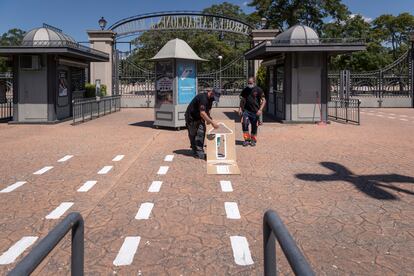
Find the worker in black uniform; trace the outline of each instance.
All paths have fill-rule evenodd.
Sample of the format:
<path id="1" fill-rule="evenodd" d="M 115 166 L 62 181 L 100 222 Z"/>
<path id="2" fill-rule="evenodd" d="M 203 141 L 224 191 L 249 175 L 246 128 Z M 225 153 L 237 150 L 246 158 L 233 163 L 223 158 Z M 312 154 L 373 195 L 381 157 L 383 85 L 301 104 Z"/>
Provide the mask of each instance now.
<path id="1" fill-rule="evenodd" d="M 248 86 L 241 92 L 240 97 L 240 101 L 239 114 L 242 118 L 242 126 L 244 142 L 243 141 L 243 146 L 256 146 L 257 140 L 258 125 L 260 125 L 260 116 L 262 116 L 264 108 L 266 104 L 265 96 L 262 89 L 255 85 L 255 78 L 251 76 L 248 80 Z M 251 125 L 251 133 L 249 133 L 249 125 Z"/>
<path id="2" fill-rule="evenodd" d="M 218 102 L 221 94 L 219 89 L 214 89 L 208 88 L 206 93 L 201 93 L 196 96 L 190 103 L 187 108 L 185 115 L 186 125 L 188 130 L 188 134 L 191 145 L 192 152 L 195 158 L 203 159 L 207 158 L 204 152 L 204 143 L 206 128 L 206 124 L 211 124 L 215 128 L 219 127 L 217 123 L 211 118 L 210 112 L 212 105 L 214 101 Z"/>

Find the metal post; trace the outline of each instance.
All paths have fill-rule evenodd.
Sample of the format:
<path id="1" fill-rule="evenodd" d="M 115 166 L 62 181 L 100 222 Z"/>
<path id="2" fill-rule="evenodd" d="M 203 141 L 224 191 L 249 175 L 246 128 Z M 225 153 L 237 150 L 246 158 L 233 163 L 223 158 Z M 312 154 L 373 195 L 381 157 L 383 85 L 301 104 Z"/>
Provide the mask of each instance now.
<path id="1" fill-rule="evenodd" d="M 82 218 L 78 223 L 74 225 L 72 232 L 72 244 L 71 251 L 72 249 L 71 258 L 71 272 L 72 276 L 82 276 L 84 271 L 84 222 Z"/>
<path id="2" fill-rule="evenodd" d="M 267 276 L 276 276 L 277 274 L 276 261 L 276 256 L 275 239 L 272 235 L 272 232 L 267 222 L 267 221 L 266 214 L 263 220 L 263 242 L 264 266 L 264 275 Z"/>

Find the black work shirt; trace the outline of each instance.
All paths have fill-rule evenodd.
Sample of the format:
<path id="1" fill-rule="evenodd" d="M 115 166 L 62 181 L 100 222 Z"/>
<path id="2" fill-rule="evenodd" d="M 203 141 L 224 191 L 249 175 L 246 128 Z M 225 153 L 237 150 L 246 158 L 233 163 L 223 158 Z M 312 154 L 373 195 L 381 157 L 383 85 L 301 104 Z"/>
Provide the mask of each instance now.
<path id="1" fill-rule="evenodd" d="M 245 101 L 244 106 L 242 106 L 243 111 L 245 110 L 253 113 L 257 113 L 260 108 L 261 102 L 261 101 L 264 96 L 263 90 L 260 87 L 256 86 L 252 88 L 248 87 L 244 88 L 240 95 L 240 99 Z"/>
<path id="2" fill-rule="evenodd" d="M 192 120 L 196 121 L 201 120 L 200 111 L 204 111 L 209 115 L 214 99 L 215 98 L 209 99 L 207 93 L 202 93 L 195 96 L 188 106 L 186 112 L 186 116 L 187 120 Z"/>

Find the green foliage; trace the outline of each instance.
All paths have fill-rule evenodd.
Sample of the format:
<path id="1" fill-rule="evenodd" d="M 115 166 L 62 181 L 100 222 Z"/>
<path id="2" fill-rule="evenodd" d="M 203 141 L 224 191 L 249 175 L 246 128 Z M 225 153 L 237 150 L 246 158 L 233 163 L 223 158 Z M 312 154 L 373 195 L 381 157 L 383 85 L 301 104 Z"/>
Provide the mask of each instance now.
<path id="1" fill-rule="evenodd" d="M 309 26 L 319 31 L 323 28 L 324 22 L 327 18 L 331 18 L 336 21 L 345 20 L 350 13 L 347 7 L 343 4 L 341 0 L 327 0 L 323 1 L 311 0 L 281 0 L 277 1 L 267 0 L 252 0 L 248 5 L 256 8 L 256 18 L 263 17 L 267 19 L 267 27 L 277 29 L 281 31 L 286 30 L 286 29 L 299 23 Z"/>
<path id="2" fill-rule="evenodd" d="M 101 88 L 100 93 L 99 95 L 96 95 L 96 86 L 95 84 L 87 83 L 85 85 L 85 93 L 84 97 L 87 98 L 92 98 L 97 96 L 102 97 L 106 96 L 107 94 L 107 87 L 105 84 L 101 84 Z"/>
<path id="3" fill-rule="evenodd" d="M 196 30 L 190 31 L 158 31 L 147 31 L 141 34 L 139 37 L 132 41 L 137 48 L 132 56 L 129 57 L 130 61 L 149 70 L 153 70 L 153 65 L 148 62 L 169 40 L 177 38 L 181 39 L 187 42 L 192 49 L 201 57 L 209 61 L 199 63 L 199 72 L 212 71 L 219 70 L 219 55 L 223 56 L 222 65 L 225 65 L 239 57 L 250 47 L 250 39 L 242 35 L 227 33 L 221 33 L 210 31 L 200 31 Z M 238 5 L 223 2 L 223 3 L 212 6 L 203 10 L 206 13 L 222 15 L 245 21 L 249 18 L 241 9 Z"/>
<path id="4" fill-rule="evenodd" d="M 5 33 L 0 36 L 0 46 L 7 46 L 20 45 L 25 33 L 24 31 L 16 28 L 14 28 Z M 6 59 L 2 57 L 0 57 L 0 72 L 4 72 L 11 71 L 11 69 L 8 64 Z"/>

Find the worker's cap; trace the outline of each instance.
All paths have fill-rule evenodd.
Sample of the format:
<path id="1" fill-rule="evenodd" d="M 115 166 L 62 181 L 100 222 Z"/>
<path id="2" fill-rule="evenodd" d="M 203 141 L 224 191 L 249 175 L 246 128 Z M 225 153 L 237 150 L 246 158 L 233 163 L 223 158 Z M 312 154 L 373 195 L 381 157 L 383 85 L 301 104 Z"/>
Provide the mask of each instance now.
<path id="1" fill-rule="evenodd" d="M 221 92 L 219 88 L 215 88 L 212 90 L 214 94 L 214 100 L 215 102 L 219 102 L 220 96 L 221 96 Z"/>

